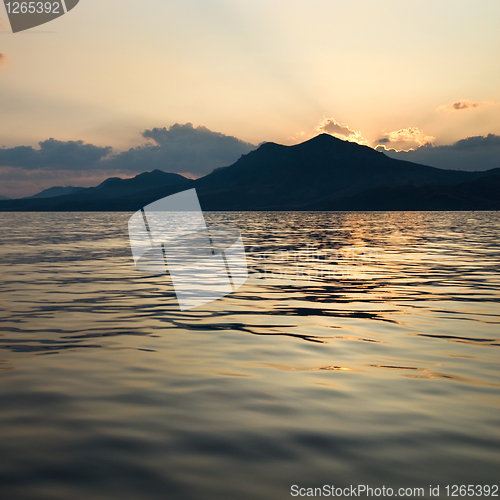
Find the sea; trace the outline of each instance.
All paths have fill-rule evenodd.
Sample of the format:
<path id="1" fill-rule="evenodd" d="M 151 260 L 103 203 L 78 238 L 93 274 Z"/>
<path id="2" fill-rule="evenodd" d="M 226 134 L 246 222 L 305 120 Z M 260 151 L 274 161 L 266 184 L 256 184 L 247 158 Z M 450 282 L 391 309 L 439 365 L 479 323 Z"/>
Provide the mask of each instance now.
<path id="1" fill-rule="evenodd" d="M 500 220 L 498 212 L 206 212 L 207 224 L 237 227 L 243 236 L 249 275 L 245 285 L 222 299 L 181 312 L 170 277 L 137 272 L 131 253 L 127 225 L 131 212 L 88 213 L 0 213 L 0 499 L 9 500 L 151 500 L 155 499 L 275 500 L 307 496 L 366 497 L 401 496 L 426 498 L 460 496 L 499 496 L 500 475 Z"/>

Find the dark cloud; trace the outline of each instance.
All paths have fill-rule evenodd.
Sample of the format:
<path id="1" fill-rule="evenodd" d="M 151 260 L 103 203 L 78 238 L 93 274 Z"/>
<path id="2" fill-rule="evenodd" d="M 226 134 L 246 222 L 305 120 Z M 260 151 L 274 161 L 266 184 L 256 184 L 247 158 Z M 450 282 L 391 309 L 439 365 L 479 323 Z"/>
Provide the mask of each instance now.
<path id="1" fill-rule="evenodd" d="M 500 136 L 492 134 L 485 136 L 479 136 L 469 137 L 458 141 L 451 145 L 445 146 L 434 146 L 430 144 L 424 145 L 412 151 L 397 151 L 393 149 L 387 150 L 384 147 L 376 148 L 385 152 L 385 154 L 391 157 L 432 166 L 440 168 L 462 170 L 478 170 L 482 171 L 494 168 L 500 167 Z"/>
<path id="2" fill-rule="evenodd" d="M 437 108 L 438 111 L 458 111 L 482 107 L 486 107 L 498 104 L 497 102 L 488 101 L 480 103 L 467 100 L 462 100 L 450 104 L 442 105 Z"/>
<path id="3" fill-rule="evenodd" d="M 19 167 L 25 169 L 84 170 L 108 170 L 138 173 L 158 169 L 170 172 L 189 173 L 195 176 L 206 175 L 216 168 L 234 163 L 242 155 L 258 147 L 234 137 L 211 131 L 204 126 L 194 127 L 189 123 L 184 125 L 176 124 L 169 128 L 156 128 L 142 132 L 142 136 L 149 141 L 145 145 L 111 156 L 111 147 L 101 147 L 79 141 L 69 141 L 65 142 L 49 139 L 39 143 L 40 149 L 24 146 L 0 149 L 0 166 Z"/>
<path id="4" fill-rule="evenodd" d="M 254 150 L 257 146 L 243 141 L 235 137 L 212 131 L 203 126 L 194 127 L 190 122 L 186 124 L 176 124 L 168 128 L 154 128 L 150 130 L 145 130 L 141 135 L 153 143 L 124 152 L 104 162 L 126 171 L 137 171 L 152 170 L 156 168 L 169 172 L 188 173 L 199 176 L 208 174 L 216 168 L 231 165 L 242 155 Z"/>
<path id="5" fill-rule="evenodd" d="M 111 147 L 100 147 L 89 144 L 84 144 L 83 141 L 69 141 L 65 142 L 56 140 L 52 138 L 39 143 L 40 149 L 35 149 L 30 146 L 22 146 L 11 148 L 0 148 L 0 166 L 17 167 L 28 169 L 69 170 L 88 169 L 99 168 L 99 164 L 101 159 L 108 155 L 111 151 Z"/>
<path id="6" fill-rule="evenodd" d="M 456 102 L 452 104 L 453 109 L 458 110 L 466 109 L 470 107 L 476 108 L 474 107 L 479 107 L 479 103 L 458 102 L 457 102 Z"/>
<path id="7" fill-rule="evenodd" d="M 458 150 L 468 150 L 472 149 L 481 148 L 500 147 L 500 136 L 493 134 L 489 134 L 486 136 L 475 136 L 460 140 L 453 144 L 450 148 Z"/>

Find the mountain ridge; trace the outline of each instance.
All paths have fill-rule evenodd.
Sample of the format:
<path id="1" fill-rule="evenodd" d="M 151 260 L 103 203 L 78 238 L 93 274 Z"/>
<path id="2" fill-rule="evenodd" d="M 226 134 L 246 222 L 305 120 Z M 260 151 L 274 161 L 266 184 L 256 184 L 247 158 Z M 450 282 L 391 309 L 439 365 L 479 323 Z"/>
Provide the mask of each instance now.
<path id="1" fill-rule="evenodd" d="M 0 202 L 0 211 L 11 210 L 105 210 L 134 211 L 160 198 L 190 188 L 196 188 L 202 208 L 206 210 L 455 210 L 465 209 L 494 210 L 500 209 L 500 195 L 488 188 L 500 178 L 500 168 L 485 171 L 471 172 L 456 170 L 446 170 L 390 158 L 380 151 L 348 141 L 343 141 L 325 133 L 291 147 L 270 142 L 264 143 L 257 149 L 241 156 L 233 165 L 215 170 L 211 174 L 193 181 L 176 174 L 170 174 L 159 170 L 141 174 L 131 179 L 110 178 L 94 188 L 85 188 L 71 195 L 41 200 L 13 200 Z"/>
<path id="2" fill-rule="evenodd" d="M 55 186 L 44 190 L 34 195 L 23 198 L 24 199 L 48 198 L 67 195 L 73 194 L 75 192 L 84 188 L 80 187 L 70 186 Z"/>
<path id="3" fill-rule="evenodd" d="M 150 172 L 145 172 L 131 178 L 110 177 L 95 187 L 83 188 L 68 187 L 64 188 L 58 187 L 49 188 L 33 196 L 9 201 L 14 211 L 53 210 L 64 211 L 67 204 L 77 205 L 76 210 L 85 210 L 85 205 L 90 202 L 90 207 L 95 206 L 95 203 L 105 203 L 111 199 L 137 195 L 156 189 L 178 186 L 192 181 L 177 173 L 167 173 L 157 169 Z M 49 197 L 44 194 L 54 192 L 55 196 Z M 74 191 L 67 193 L 62 190 L 72 189 Z M 5 211 L 4 207 L 0 203 L 0 211 Z M 93 211 L 99 208 L 88 208 Z"/>

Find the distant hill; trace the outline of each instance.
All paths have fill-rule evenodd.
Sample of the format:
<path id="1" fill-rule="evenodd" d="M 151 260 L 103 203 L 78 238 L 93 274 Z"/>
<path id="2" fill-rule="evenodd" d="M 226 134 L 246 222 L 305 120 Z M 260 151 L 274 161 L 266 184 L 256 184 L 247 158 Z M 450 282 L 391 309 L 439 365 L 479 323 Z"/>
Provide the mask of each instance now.
<path id="1" fill-rule="evenodd" d="M 60 196 L 67 195 L 71 194 L 84 188 L 69 186 L 65 187 L 61 187 L 57 186 L 58 187 L 52 187 L 44 190 L 30 197 L 26 197 L 27 199 L 40 198 L 48 198 Z"/>
<path id="2" fill-rule="evenodd" d="M 32 197 L 18 200 L 10 200 L 6 202 L 0 202 L 0 211 L 34 211 L 38 210 L 45 211 L 57 211 L 74 210 L 78 211 L 95 210 L 111 210 L 114 205 L 112 200 L 138 196 L 140 197 L 153 190 L 176 188 L 193 181 L 175 173 L 168 173 L 158 170 L 146 172 L 129 179 L 115 178 L 109 178 L 96 187 L 88 188 L 76 188 L 73 192 L 65 194 L 60 191 L 69 188 L 50 188 Z M 55 195 L 51 197 L 39 196 L 52 190 Z"/>
<path id="3" fill-rule="evenodd" d="M 322 134 L 306 142 L 293 146 L 284 146 L 273 143 L 262 144 L 258 149 L 243 156 L 232 166 L 216 170 L 205 177 L 192 181 L 177 175 L 156 171 L 139 175 L 133 179 L 109 179 L 95 188 L 82 189 L 70 195 L 49 199 L 0 201 L 0 210 L 136 210 L 155 200 L 192 187 L 196 188 L 202 208 L 206 210 L 494 210 L 500 209 L 500 169 L 478 172 L 445 170 L 390 158 L 383 153 L 370 148 Z"/>
<path id="4" fill-rule="evenodd" d="M 88 188 L 85 193 L 81 193 L 83 197 L 104 198 L 112 198 L 125 196 L 163 187 L 179 186 L 191 181 L 190 180 L 176 173 L 167 173 L 160 170 L 155 170 L 151 172 L 146 172 L 129 179 L 115 178 L 109 178 L 95 188 Z"/>
<path id="5" fill-rule="evenodd" d="M 10 198 L 0 195 L 0 200 L 9 200 Z"/>

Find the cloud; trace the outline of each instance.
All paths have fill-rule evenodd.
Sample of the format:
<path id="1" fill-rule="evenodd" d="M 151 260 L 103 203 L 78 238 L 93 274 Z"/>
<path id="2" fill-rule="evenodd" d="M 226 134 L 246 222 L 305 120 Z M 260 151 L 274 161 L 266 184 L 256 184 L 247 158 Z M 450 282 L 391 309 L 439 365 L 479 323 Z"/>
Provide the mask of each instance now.
<path id="1" fill-rule="evenodd" d="M 95 185 L 110 176 L 132 176 L 139 173 L 158 169 L 168 172 L 175 172 L 194 178 L 208 174 L 216 168 L 232 165 L 242 155 L 254 150 L 258 147 L 235 137 L 212 131 L 203 126 L 195 127 L 190 123 L 173 125 L 169 128 L 153 128 L 142 132 L 145 143 L 141 146 L 114 154 L 111 147 L 102 147 L 78 141 L 59 141 L 52 138 L 39 143 L 39 149 L 28 146 L 21 146 L 10 148 L 0 148 L 0 182 L 3 190 L 0 194 L 14 197 L 33 194 L 53 185 Z"/>
<path id="2" fill-rule="evenodd" d="M 437 111 L 451 111 L 451 112 L 464 110 L 469 109 L 492 106 L 497 104 L 499 102 L 487 101 L 480 103 L 475 102 L 467 100 L 462 100 L 450 104 L 442 105 L 437 108 Z"/>
<path id="3" fill-rule="evenodd" d="M 355 134 L 355 131 L 346 126 L 341 125 L 334 120 L 330 118 L 330 119 L 325 118 L 316 128 L 318 132 L 331 134 L 331 135 L 335 134 L 345 136 L 347 137 Z"/>
<path id="4" fill-rule="evenodd" d="M 431 145 L 434 143 L 435 137 L 424 134 L 418 127 L 410 127 L 383 134 L 383 136 L 376 141 L 375 140 L 376 149 L 388 150 L 393 149 L 397 151 L 408 151 L 419 147 Z"/>
<path id="5" fill-rule="evenodd" d="M 101 147 L 83 143 L 83 141 L 69 141 L 65 142 L 56 140 L 52 138 L 39 143 L 40 149 L 35 149 L 30 146 L 22 146 L 11 148 L 0 148 L 0 166 L 15 167 L 19 167 L 23 169 L 72 170 L 99 168 L 100 160 L 108 155 L 111 151 L 111 147 Z"/>
<path id="6" fill-rule="evenodd" d="M 257 147 L 234 137 L 211 131 L 203 126 L 195 127 L 190 123 L 184 125 L 176 124 L 168 128 L 155 128 L 146 130 L 141 134 L 147 142 L 143 145 L 123 152 L 112 155 L 112 148 L 86 144 L 82 141 L 59 141 L 52 138 L 39 143 L 39 150 L 27 145 L 11 148 L 0 148 L 0 166 L 17 167 L 24 169 L 67 170 L 107 170 L 137 173 L 159 169 L 169 172 L 186 173 L 193 177 L 199 177 L 209 173 L 219 167 L 231 165 L 243 154 L 250 152 Z"/>
<path id="7" fill-rule="evenodd" d="M 104 161 L 102 163 L 122 170 L 138 172 L 155 169 L 186 174 L 196 177 L 208 174 L 216 168 L 230 165 L 238 160 L 240 156 L 254 150 L 257 146 L 239 139 L 235 137 L 212 131 L 203 126 L 194 127 L 191 123 L 183 124 L 178 123 L 168 128 L 155 128 L 143 131 L 142 136 L 149 141 L 149 144 L 128 150 Z"/>
<path id="8" fill-rule="evenodd" d="M 343 124 L 338 123 L 337 121 L 332 118 L 324 118 L 315 128 L 315 133 L 325 133 L 341 139 L 350 141 L 355 142 L 359 144 L 368 145 L 368 141 L 362 137 L 361 132 L 356 131 Z"/>
<path id="9" fill-rule="evenodd" d="M 376 149 L 385 149 L 385 154 L 390 157 L 445 169 L 466 170 L 478 170 L 482 171 L 500 167 L 500 136 L 492 134 L 485 136 L 478 136 L 468 137 L 458 141 L 451 145 L 439 146 L 434 146 L 430 144 L 426 144 L 414 150 L 406 151 L 398 151 L 394 149 L 388 149 L 382 146 Z"/>
<path id="10" fill-rule="evenodd" d="M 486 136 L 474 136 L 463 139 L 456 142 L 450 147 L 456 150 L 469 150 L 481 148 L 500 147 L 500 136 L 493 134 L 489 134 Z"/>

